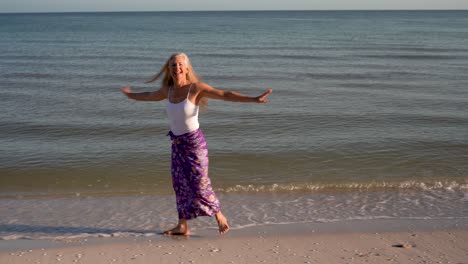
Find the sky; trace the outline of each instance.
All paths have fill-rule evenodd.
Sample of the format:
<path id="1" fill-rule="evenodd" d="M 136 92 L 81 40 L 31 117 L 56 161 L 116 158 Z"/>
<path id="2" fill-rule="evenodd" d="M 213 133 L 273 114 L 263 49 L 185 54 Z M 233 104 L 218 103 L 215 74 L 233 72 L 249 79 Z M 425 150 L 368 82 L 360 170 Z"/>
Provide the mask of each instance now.
<path id="1" fill-rule="evenodd" d="M 410 10 L 417 9 L 425 10 L 430 9 L 443 9 L 468 10 L 468 0 L 164 0 L 57 0 L 0 0 L 0 13 L 23 12 L 86 12 L 109 11 L 193 11 L 216 10 L 397 10 L 406 9 Z"/>

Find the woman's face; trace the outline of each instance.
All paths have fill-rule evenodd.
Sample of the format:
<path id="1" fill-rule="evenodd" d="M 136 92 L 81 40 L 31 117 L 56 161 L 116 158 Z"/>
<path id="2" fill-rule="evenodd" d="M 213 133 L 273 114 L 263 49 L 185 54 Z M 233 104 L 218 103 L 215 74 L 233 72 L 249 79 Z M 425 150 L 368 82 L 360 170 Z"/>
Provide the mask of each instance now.
<path id="1" fill-rule="evenodd" d="M 186 75 L 188 71 L 187 65 L 185 58 L 182 56 L 177 56 L 173 58 L 169 64 L 169 68 L 171 76 L 174 80 L 178 80 L 182 78 L 186 78 Z"/>

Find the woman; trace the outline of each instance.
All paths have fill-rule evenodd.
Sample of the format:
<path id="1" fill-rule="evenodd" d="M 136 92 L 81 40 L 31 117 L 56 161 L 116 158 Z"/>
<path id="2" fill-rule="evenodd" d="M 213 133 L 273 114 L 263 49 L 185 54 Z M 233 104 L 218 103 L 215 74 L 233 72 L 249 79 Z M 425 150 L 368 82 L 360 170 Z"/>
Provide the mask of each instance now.
<path id="1" fill-rule="evenodd" d="M 176 196 L 176 200 L 179 219 L 177 226 L 163 233 L 170 235 L 191 235 L 186 221 L 200 216 L 215 216 L 219 227 L 219 233 L 224 234 L 230 229 L 226 217 L 221 213 L 219 201 L 211 186 L 208 176 L 208 152 L 205 139 L 199 127 L 198 118 L 199 105 L 205 106 L 207 98 L 236 102 L 246 102 L 267 103 L 267 96 L 273 91 L 269 89 L 259 96 L 251 97 L 234 92 L 218 90 L 200 81 L 193 69 L 187 56 L 183 53 L 178 53 L 171 56 L 159 72 L 149 82 L 154 82 L 162 76 L 162 85 L 159 90 L 152 92 L 133 93 L 130 87 L 123 87 L 121 90 L 128 98 L 141 101 L 159 101 L 167 99 L 166 109 L 170 125 L 170 135 L 172 143 L 172 155 L 171 170 L 173 186 Z"/>

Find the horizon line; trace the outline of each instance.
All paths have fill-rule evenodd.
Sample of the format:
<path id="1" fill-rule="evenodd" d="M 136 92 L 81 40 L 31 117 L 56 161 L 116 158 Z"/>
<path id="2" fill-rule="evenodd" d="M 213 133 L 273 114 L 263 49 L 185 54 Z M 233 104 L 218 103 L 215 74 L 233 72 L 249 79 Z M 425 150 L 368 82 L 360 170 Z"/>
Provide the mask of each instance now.
<path id="1" fill-rule="evenodd" d="M 257 10 L 253 9 L 251 10 L 158 10 L 148 11 L 138 10 L 116 11 L 28 11 L 0 12 L 0 14 L 55 14 L 78 13 L 165 13 L 188 12 L 365 12 L 386 11 L 390 12 L 399 11 L 468 11 L 468 9 L 308 9 L 304 10 L 294 9 L 277 9 L 267 10 L 259 9 Z"/>

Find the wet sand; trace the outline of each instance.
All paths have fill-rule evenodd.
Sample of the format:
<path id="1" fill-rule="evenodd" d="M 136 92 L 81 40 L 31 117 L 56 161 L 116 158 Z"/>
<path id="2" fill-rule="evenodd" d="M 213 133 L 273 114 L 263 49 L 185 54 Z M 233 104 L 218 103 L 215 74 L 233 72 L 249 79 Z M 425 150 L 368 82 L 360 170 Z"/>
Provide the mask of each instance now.
<path id="1" fill-rule="evenodd" d="M 223 236 L 217 235 L 215 230 L 195 230 L 192 237 L 175 237 L 157 236 L 134 238 L 103 238 L 83 240 L 49 241 L 1 241 L 0 264 L 43 263 L 186 263 L 362 263 L 468 263 L 468 228 L 465 224 L 466 220 L 445 222 L 419 220 L 415 221 L 403 220 L 381 220 L 377 221 L 357 221 L 345 223 L 314 223 L 253 227 L 233 231 Z"/>

